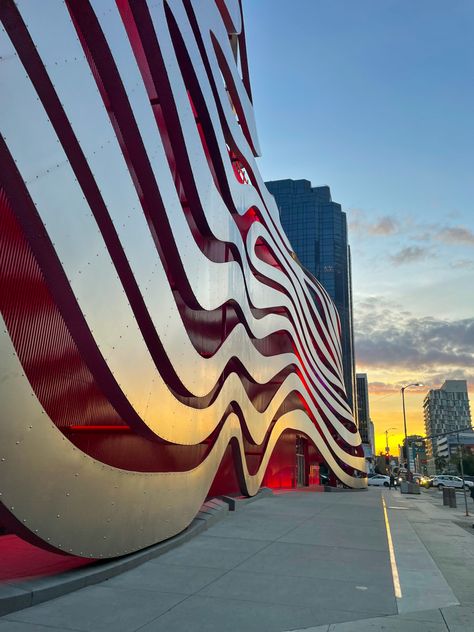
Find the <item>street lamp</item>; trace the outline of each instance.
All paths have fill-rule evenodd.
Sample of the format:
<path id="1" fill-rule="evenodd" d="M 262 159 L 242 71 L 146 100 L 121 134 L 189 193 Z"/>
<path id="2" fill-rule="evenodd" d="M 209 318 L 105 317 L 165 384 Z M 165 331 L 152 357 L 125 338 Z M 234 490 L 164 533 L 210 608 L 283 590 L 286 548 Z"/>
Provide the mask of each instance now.
<path id="1" fill-rule="evenodd" d="M 388 454 L 390 451 L 388 441 L 388 435 L 389 431 L 398 429 L 394 427 L 392 427 L 385 430 L 386 438 L 386 453 Z"/>
<path id="2" fill-rule="evenodd" d="M 407 460 L 407 480 L 409 481 L 411 480 L 410 463 L 410 458 L 408 448 L 407 432 L 406 419 L 405 400 L 404 395 L 406 389 L 412 387 L 416 387 L 425 386 L 421 383 L 412 383 L 401 388 L 402 401 L 403 415 L 404 424 L 405 446 L 405 452 Z"/>

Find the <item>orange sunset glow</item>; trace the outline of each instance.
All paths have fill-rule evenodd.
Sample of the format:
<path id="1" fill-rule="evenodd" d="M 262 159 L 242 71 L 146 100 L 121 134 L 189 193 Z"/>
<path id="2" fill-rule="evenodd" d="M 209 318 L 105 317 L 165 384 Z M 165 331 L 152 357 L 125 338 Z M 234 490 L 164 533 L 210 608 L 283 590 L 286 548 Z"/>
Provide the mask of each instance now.
<path id="1" fill-rule="evenodd" d="M 387 381 L 387 371 L 382 374 L 371 367 L 367 367 L 363 369 L 359 367 L 358 371 L 368 373 L 369 384 L 370 415 L 375 427 L 376 453 L 385 452 L 386 440 L 385 430 L 388 430 L 388 443 L 391 453 L 397 456 L 399 451 L 398 446 L 402 444 L 404 437 L 402 401 L 400 389 L 402 385 L 407 385 L 421 379 L 417 376 L 395 375 L 390 376 L 393 381 L 390 385 L 380 379 L 382 377 Z M 405 391 L 405 400 L 407 427 L 407 435 L 416 434 L 425 435 L 425 431 L 423 415 L 423 401 L 425 396 L 431 388 L 440 388 L 442 381 L 437 384 L 428 384 L 422 387 L 413 387 Z M 472 394 L 472 384 L 468 384 L 468 388 Z"/>
<path id="2" fill-rule="evenodd" d="M 423 412 L 423 401 L 430 389 L 439 389 L 446 380 L 466 380 L 471 399 L 474 391 L 474 320 L 470 315 L 471 306 L 465 293 L 456 301 L 439 301 L 436 316 L 426 315 L 430 307 L 426 292 L 434 293 L 434 288 L 428 286 L 436 280 L 434 274 L 427 274 L 422 278 L 418 277 L 419 291 L 404 297 L 405 286 L 399 280 L 400 271 L 391 269 L 384 279 L 373 280 L 373 275 L 362 254 L 358 260 L 355 256 L 354 307 L 355 352 L 357 372 L 367 374 L 369 393 L 370 416 L 374 424 L 377 454 L 385 450 L 386 440 L 384 431 L 388 430 L 388 443 L 391 453 L 397 456 L 404 437 L 401 387 L 416 383 L 423 383 L 423 387 L 411 387 L 405 390 L 407 433 L 425 435 Z M 356 253 L 365 239 L 356 226 L 352 236 Z M 382 231 L 375 239 L 389 243 L 389 235 Z M 404 274 L 402 278 L 414 282 L 419 272 L 415 271 L 412 275 Z M 398 276 L 388 282 L 389 274 Z M 379 268 L 383 267 L 383 260 L 379 259 Z"/>
<path id="3" fill-rule="evenodd" d="M 388 444 L 392 454 L 398 455 L 398 445 L 402 443 L 404 436 L 401 394 L 399 389 L 394 390 L 390 393 L 378 390 L 376 385 L 372 387 L 369 382 L 369 390 L 371 418 L 375 425 L 376 452 L 385 451 L 386 439 L 385 431 L 388 430 Z M 423 399 L 428 390 L 428 386 L 405 391 L 405 399 L 407 426 L 407 433 L 425 435 L 423 416 Z"/>

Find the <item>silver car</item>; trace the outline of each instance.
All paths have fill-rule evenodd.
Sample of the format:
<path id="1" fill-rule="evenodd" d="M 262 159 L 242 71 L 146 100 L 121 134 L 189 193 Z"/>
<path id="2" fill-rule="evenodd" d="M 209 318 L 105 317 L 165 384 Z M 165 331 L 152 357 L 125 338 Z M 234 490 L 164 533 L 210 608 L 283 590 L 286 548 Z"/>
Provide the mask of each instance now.
<path id="1" fill-rule="evenodd" d="M 389 487 L 390 481 L 390 480 L 389 476 L 379 474 L 375 474 L 377 475 L 368 478 L 368 485 L 371 486 L 382 486 Z"/>
<path id="2" fill-rule="evenodd" d="M 463 488 L 463 482 L 461 478 L 457 476 L 447 475 L 437 475 L 432 480 L 432 486 L 441 489 L 444 487 L 448 487 Z M 465 479 L 465 487 L 467 491 L 474 486 L 473 482 Z"/>

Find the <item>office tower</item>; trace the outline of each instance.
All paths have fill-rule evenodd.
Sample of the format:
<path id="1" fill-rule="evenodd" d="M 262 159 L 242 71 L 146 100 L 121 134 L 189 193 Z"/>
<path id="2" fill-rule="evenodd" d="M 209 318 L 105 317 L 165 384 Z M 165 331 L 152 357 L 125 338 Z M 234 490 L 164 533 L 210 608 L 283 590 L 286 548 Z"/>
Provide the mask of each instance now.
<path id="1" fill-rule="evenodd" d="M 374 455 L 376 454 L 375 445 L 375 428 L 374 423 L 373 421 L 369 419 L 369 433 L 368 431 L 369 439 L 369 443 L 371 447 L 372 454 Z"/>
<path id="2" fill-rule="evenodd" d="M 369 408 L 368 385 L 367 374 L 363 373 L 357 373 L 356 378 L 357 412 L 359 431 L 363 443 L 370 443 L 370 413 Z"/>
<path id="3" fill-rule="evenodd" d="M 471 426 L 471 419 L 467 386 L 466 380 L 448 380 L 438 389 L 431 389 L 425 398 L 423 403 L 424 411 L 425 432 L 427 437 L 447 432 L 464 429 Z M 432 439 L 427 438 L 427 453 L 429 457 L 438 457 L 438 445 L 436 437 Z"/>
<path id="4" fill-rule="evenodd" d="M 304 179 L 298 180 L 285 179 L 266 182 L 267 188 L 274 196 L 279 209 L 282 225 L 299 260 L 320 282 L 334 301 L 340 317 L 342 333 L 341 340 L 343 361 L 344 381 L 348 401 L 356 417 L 357 409 L 355 402 L 355 371 L 352 314 L 352 295 L 350 249 L 348 245 L 346 215 L 341 209 L 341 205 L 332 201 L 329 186 L 312 187 L 310 181 Z"/>

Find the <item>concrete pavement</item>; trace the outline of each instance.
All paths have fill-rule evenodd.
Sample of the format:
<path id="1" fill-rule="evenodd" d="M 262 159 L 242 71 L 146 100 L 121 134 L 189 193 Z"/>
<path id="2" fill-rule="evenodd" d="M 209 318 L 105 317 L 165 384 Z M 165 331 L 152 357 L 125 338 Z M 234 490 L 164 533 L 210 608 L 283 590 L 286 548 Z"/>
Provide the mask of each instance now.
<path id="1" fill-rule="evenodd" d="M 462 511 L 441 507 L 441 495 L 436 491 L 408 497 L 392 491 L 370 489 L 366 492 L 333 494 L 292 492 L 276 494 L 244 507 L 176 549 L 101 584 L 89 587 L 40 605 L 10 614 L 0 619 L 0 632 L 102 631 L 133 632 L 230 631 L 280 632 L 291 630 L 349 632 L 385 630 L 458 632 L 474 629 L 474 537 L 463 524 Z M 394 556 L 390 555 L 382 497 L 384 497 Z M 395 596 L 394 575 L 398 575 L 401 596 Z"/>

